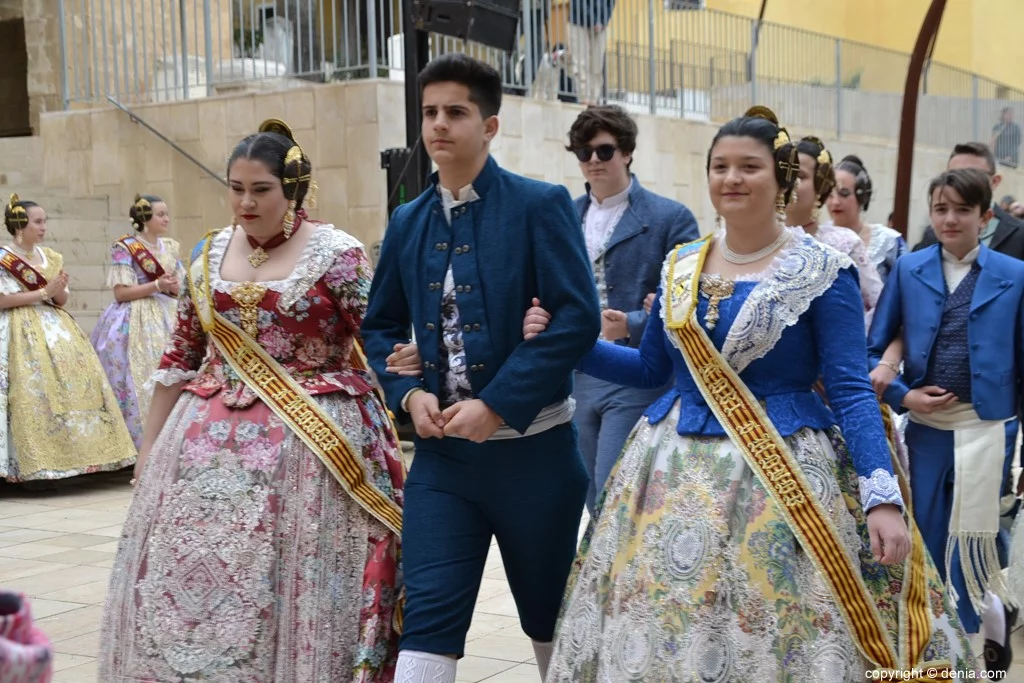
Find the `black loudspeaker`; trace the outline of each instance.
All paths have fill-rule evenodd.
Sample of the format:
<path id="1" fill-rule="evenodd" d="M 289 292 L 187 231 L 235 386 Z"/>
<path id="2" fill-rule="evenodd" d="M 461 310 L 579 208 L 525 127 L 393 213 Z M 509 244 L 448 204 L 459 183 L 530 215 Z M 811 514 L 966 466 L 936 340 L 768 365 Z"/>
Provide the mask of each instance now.
<path id="1" fill-rule="evenodd" d="M 517 28 L 521 12 L 521 0 L 406 0 L 411 2 L 411 10 L 415 29 L 438 33 L 476 42 L 510 52 L 515 49 L 517 41 Z"/>

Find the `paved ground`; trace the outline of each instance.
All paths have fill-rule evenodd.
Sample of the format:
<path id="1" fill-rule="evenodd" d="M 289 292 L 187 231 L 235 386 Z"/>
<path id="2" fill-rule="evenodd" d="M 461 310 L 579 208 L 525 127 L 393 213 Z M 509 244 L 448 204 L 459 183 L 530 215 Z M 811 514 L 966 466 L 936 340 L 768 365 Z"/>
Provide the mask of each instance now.
<path id="1" fill-rule="evenodd" d="M 131 493 L 128 474 L 93 475 L 61 483 L 55 491 L 32 492 L 0 482 L 0 587 L 24 592 L 31 598 L 34 614 L 54 644 L 57 672 L 53 683 L 91 683 L 96 681 L 95 657 L 98 651 L 99 621 L 122 521 Z M 467 645 L 467 656 L 459 663 L 458 682 L 535 683 L 539 680 L 530 641 L 519 629 L 515 609 L 496 548 L 492 548 Z M 1016 667 L 1006 681 L 1024 682 L 1024 630 L 1015 634 Z"/>

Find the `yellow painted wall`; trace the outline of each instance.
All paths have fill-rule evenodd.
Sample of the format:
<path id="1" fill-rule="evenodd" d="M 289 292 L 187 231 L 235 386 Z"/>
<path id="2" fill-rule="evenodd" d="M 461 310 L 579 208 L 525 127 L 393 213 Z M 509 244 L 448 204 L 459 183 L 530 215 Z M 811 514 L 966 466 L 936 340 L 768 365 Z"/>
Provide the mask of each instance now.
<path id="1" fill-rule="evenodd" d="M 760 39 L 759 79 L 832 85 L 835 81 L 835 38 L 843 39 L 841 80 L 845 83 L 858 81 L 863 90 L 894 92 L 903 90 L 908 54 L 912 49 L 930 0 L 769 0 Z M 654 43 L 657 58 L 665 63 L 682 61 L 703 67 L 690 69 L 689 82 L 697 88 L 701 79 L 739 79 L 750 40 L 749 26 L 760 10 L 761 0 L 705 0 L 708 9 L 746 18 L 740 19 L 715 12 L 665 10 L 663 0 L 618 0 L 610 29 L 609 75 L 613 80 L 622 71 L 630 87 L 646 87 L 650 37 L 649 6 L 654 5 Z M 952 68 L 934 65 L 929 75 L 928 89 L 930 93 L 966 97 L 972 94 L 971 72 L 1021 91 L 1015 96 L 1024 98 L 1024 42 L 1020 38 L 1020 27 L 1024 25 L 1024 0 L 948 0 L 933 59 Z M 981 97 L 1014 96 L 998 90 L 994 83 L 981 83 Z M 658 88 L 676 85 L 668 74 L 657 73 Z M 706 65 L 711 64 L 721 73 L 712 75 Z M 566 0 L 553 0 L 556 8 Z"/>

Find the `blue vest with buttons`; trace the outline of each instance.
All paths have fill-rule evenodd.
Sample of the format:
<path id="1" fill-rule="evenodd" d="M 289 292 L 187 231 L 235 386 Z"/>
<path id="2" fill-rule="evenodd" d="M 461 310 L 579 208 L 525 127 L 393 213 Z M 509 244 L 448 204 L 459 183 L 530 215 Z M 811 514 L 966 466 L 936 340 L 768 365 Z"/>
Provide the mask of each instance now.
<path id="1" fill-rule="evenodd" d="M 937 386 L 953 393 L 961 403 L 972 403 L 972 392 L 968 334 L 968 327 L 970 304 L 980 275 L 980 268 L 976 262 L 969 272 L 958 285 L 954 292 L 947 297 L 925 380 L 925 384 Z"/>
<path id="2" fill-rule="evenodd" d="M 972 271 L 952 294 L 948 290 L 943 273 L 940 245 L 933 245 L 901 257 L 892 272 L 877 306 L 869 334 L 869 355 L 872 367 L 877 364 L 892 340 L 901 334 L 905 344 L 903 370 L 884 393 L 885 402 L 904 413 L 904 397 L 912 389 L 936 384 L 955 393 L 960 402 L 972 405 L 982 420 L 1005 420 L 1017 416 L 1024 385 L 1024 261 L 996 252 L 982 245 Z"/>

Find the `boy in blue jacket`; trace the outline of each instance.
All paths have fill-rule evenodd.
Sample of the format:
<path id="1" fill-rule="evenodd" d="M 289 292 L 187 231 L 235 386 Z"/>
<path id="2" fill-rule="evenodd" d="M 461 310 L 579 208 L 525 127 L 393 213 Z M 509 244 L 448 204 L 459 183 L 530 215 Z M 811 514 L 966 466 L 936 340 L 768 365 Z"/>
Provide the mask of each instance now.
<path id="1" fill-rule="evenodd" d="M 497 129 L 502 87 L 498 71 L 463 54 L 451 53 L 433 60 L 419 75 L 423 112 L 422 141 L 438 169 L 423 195 L 395 210 L 387 230 L 362 329 L 366 352 L 396 417 L 412 420 L 416 430 L 415 458 L 405 487 L 403 553 L 406 606 L 396 680 L 452 683 L 465 641 L 492 537 L 496 536 L 523 630 L 532 638 L 542 676 L 549 658 L 556 618 L 574 554 L 588 479 L 578 450 L 571 395 L 573 367 L 593 345 L 600 331 L 600 313 L 586 249 L 573 202 L 565 189 L 501 170 L 488 151 Z M 387 356 L 409 340 L 414 330 L 423 364 L 422 378 L 387 373 Z M 545 334 L 524 342 L 521 323 L 534 295 L 553 308 L 554 322 Z"/>
<path id="2" fill-rule="evenodd" d="M 986 174 L 973 168 L 943 172 L 929 187 L 930 215 L 939 243 L 902 257 L 890 276 L 876 310 L 868 340 L 872 369 L 880 363 L 886 347 L 904 330 L 903 369 L 884 392 L 884 399 L 896 410 L 910 413 L 906 433 L 915 519 L 940 573 L 954 591 L 962 624 L 968 633 L 984 632 L 987 669 L 1006 671 L 1011 660 L 1007 614 L 1000 597 L 1006 592 L 996 550 L 1005 446 L 1004 424 L 1018 414 L 1024 370 L 1024 262 L 988 249 L 978 238 L 991 216 L 992 189 Z"/>

